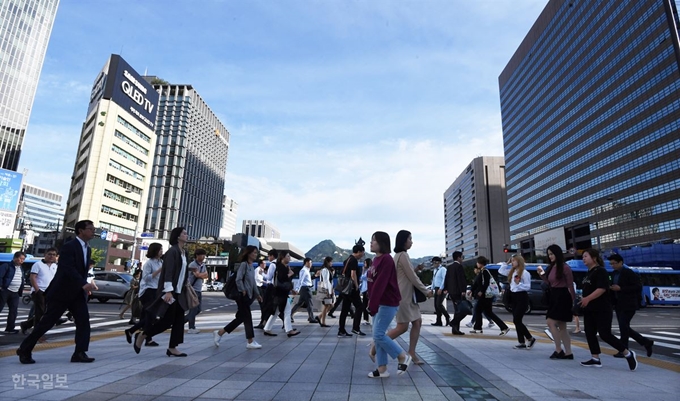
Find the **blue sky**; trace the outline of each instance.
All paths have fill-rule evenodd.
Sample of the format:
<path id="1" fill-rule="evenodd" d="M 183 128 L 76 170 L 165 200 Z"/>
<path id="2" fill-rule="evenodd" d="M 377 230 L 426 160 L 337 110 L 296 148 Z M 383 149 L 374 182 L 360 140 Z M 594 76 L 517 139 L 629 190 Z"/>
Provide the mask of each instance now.
<path id="1" fill-rule="evenodd" d="M 67 195 L 81 126 L 85 118 L 92 83 L 111 53 L 121 54 L 138 72 L 156 75 L 173 83 L 191 83 L 231 132 L 225 193 L 239 204 L 237 230 L 242 219 L 265 219 L 275 225 L 287 240 L 305 252 L 325 238 L 349 248 L 360 235 L 366 240 L 375 230 L 387 231 L 393 238 L 401 228 L 413 232 L 412 257 L 432 255 L 445 251 L 443 193 L 474 157 L 503 155 L 497 78 L 548 1 L 544 0 L 352 1 L 193 1 L 61 0 L 24 144 L 20 168 L 29 170 L 26 182 Z"/>

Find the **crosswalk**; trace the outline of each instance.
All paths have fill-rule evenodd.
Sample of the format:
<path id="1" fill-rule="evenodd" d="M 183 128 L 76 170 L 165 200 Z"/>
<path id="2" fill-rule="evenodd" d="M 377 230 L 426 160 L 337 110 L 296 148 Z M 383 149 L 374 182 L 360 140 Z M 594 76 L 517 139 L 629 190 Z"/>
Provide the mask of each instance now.
<path id="1" fill-rule="evenodd" d="M 651 333 L 640 333 L 645 337 L 654 340 L 654 347 L 664 347 L 669 348 L 675 350 L 680 350 L 680 333 L 660 330 L 651 330 Z M 680 352 L 673 352 L 673 355 L 680 356 Z"/>

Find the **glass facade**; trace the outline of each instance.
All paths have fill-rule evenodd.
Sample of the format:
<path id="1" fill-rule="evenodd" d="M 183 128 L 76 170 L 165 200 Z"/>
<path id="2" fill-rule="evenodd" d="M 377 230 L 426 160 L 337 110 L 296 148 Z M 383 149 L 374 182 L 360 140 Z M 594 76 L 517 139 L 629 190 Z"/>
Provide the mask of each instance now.
<path id="1" fill-rule="evenodd" d="M 21 212 L 18 220 L 19 222 L 17 229 L 30 229 L 38 233 L 54 232 L 59 230 L 63 225 L 64 210 L 62 206 L 63 195 L 39 188 L 28 184 L 24 184 L 21 196 Z"/>
<path id="2" fill-rule="evenodd" d="M 59 1 L 55 0 L 1 0 L 0 5 L 0 167 L 15 171 L 17 170 L 24 137 L 28 122 Z"/>
<path id="3" fill-rule="evenodd" d="M 152 232 L 159 238 L 168 238 L 171 230 L 180 225 L 186 227 L 190 238 L 198 238 L 202 236 L 218 238 L 222 222 L 223 197 L 229 144 L 229 134 L 227 130 L 191 85 L 154 85 L 160 96 L 156 125 L 157 142 L 149 194 L 145 227 L 145 231 Z"/>
<path id="4" fill-rule="evenodd" d="M 506 167 L 511 243 L 518 245 L 528 232 L 537 233 L 561 227 L 565 229 L 567 246 L 579 249 L 590 246 L 606 250 L 614 247 L 680 238 L 680 48 L 678 44 L 678 18 L 675 4 L 666 0 L 643 0 L 631 2 L 551 0 L 499 78 Z"/>

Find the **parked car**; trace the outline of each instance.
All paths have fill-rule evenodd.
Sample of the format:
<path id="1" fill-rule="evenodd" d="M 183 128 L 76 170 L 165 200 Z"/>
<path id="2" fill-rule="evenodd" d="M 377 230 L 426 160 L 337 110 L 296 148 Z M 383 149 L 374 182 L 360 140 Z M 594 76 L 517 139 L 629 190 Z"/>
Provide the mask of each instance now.
<path id="1" fill-rule="evenodd" d="M 110 272 L 94 272 L 94 280 L 98 288 L 98 289 L 91 292 L 90 299 L 96 299 L 100 302 L 104 303 L 111 299 L 124 299 L 126 294 L 130 289 L 130 283 L 132 279 L 132 275 L 126 273 Z"/>
<path id="2" fill-rule="evenodd" d="M 534 310 L 547 310 L 548 305 L 542 303 L 543 291 L 541 287 L 542 280 L 531 280 L 531 288 L 529 292 L 529 302 L 526 313 L 528 314 Z M 508 312 L 512 312 L 512 307 L 509 301 L 509 283 L 503 282 L 498 284 L 501 288 L 501 296 L 500 298 L 503 305 Z"/>
<path id="3" fill-rule="evenodd" d="M 223 283 L 219 281 L 214 281 L 210 283 L 204 282 L 202 286 L 202 291 L 204 292 L 211 291 L 209 292 L 218 291 L 222 291 L 222 290 L 224 283 Z"/>

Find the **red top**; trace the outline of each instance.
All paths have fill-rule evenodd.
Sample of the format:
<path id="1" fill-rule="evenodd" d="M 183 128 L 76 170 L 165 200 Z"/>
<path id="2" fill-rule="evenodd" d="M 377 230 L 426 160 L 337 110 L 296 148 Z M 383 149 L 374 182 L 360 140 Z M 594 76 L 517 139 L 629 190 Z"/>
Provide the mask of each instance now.
<path id="1" fill-rule="evenodd" d="M 369 310 L 371 315 L 375 315 L 378 311 L 379 305 L 398 307 L 401 300 L 401 296 L 398 284 L 396 268 L 394 261 L 390 254 L 383 254 L 375 258 L 371 267 L 367 273 L 369 304 Z"/>

